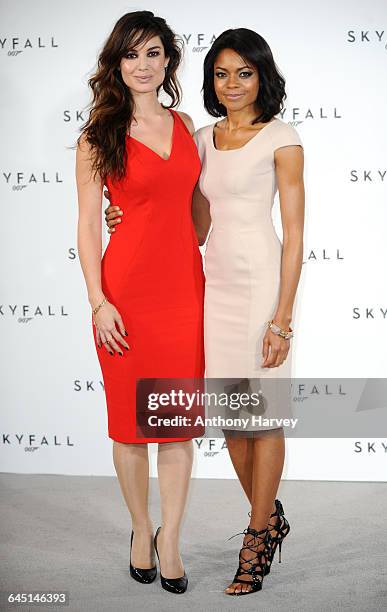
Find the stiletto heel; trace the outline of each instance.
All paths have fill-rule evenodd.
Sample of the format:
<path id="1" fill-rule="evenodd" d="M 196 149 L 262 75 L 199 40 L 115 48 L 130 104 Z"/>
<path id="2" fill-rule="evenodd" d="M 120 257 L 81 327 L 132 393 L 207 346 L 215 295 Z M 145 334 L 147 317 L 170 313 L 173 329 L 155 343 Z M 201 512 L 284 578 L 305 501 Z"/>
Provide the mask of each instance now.
<path id="1" fill-rule="evenodd" d="M 181 594 L 185 592 L 187 588 L 188 584 L 188 579 L 185 570 L 183 576 L 176 578 L 168 578 L 164 577 L 161 573 L 161 564 L 160 566 L 160 574 L 161 584 L 164 589 L 172 593 Z M 159 563 L 160 565 L 160 560 L 158 551 L 157 546 L 157 538 L 159 534 L 161 527 L 160 525 L 156 532 L 154 539 L 154 545 Z"/>
<path id="2" fill-rule="evenodd" d="M 277 499 L 275 501 L 276 510 L 270 516 L 270 518 L 277 516 L 276 524 L 271 528 L 276 530 L 276 535 L 273 536 L 269 531 L 269 553 L 265 571 L 265 575 L 270 573 L 272 561 L 274 557 L 275 552 L 278 544 L 279 554 L 279 563 L 281 563 L 281 555 L 282 543 L 284 539 L 288 534 L 290 530 L 290 526 L 289 523 L 285 517 L 283 507 L 281 501 Z M 269 529 L 271 525 L 269 519 Z"/>
<path id="3" fill-rule="evenodd" d="M 134 567 L 131 562 L 131 556 L 133 537 L 134 533 L 132 529 L 131 535 L 130 546 L 130 575 L 138 582 L 144 584 L 148 584 L 152 583 L 155 579 L 157 574 L 157 567 L 155 566 L 151 568 L 147 569 L 142 568 Z"/>
<path id="4" fill-rule="evenodd" d="M 270 548 L 269 539 L 269 533 L 267 528 L 257 531 L 249 526 L 242 533 L 233 535 L 248 535 L 252 536 L 241 548 L 239 556 L 239 565 L 232 583 L 240 583 L 250 585 L 250 590 L 237 592 L 225 593 L 228 595 L 233 595 L 238 596 L 256 592 L 262 589 L 262 585 L 265 574 L 266 563 Z M 245 549 L 256 553 L 254 558 L 249 559 L 245 559 L 242 553 Z M 251 576 L 251 581 L 239 577 L 245 575 Z M 258 551 L 254 550 L 257 546 L 264 545 L 262 550 Z M 248 570 L 241 566 L 249 564 Z"/>
<path id="5" fill-rule="evenodd" d="M 281 552 L 282 544 L 282 540 L 281 540 L 278 545 L 279 551 L 279 563 L 281 563 Z"/>

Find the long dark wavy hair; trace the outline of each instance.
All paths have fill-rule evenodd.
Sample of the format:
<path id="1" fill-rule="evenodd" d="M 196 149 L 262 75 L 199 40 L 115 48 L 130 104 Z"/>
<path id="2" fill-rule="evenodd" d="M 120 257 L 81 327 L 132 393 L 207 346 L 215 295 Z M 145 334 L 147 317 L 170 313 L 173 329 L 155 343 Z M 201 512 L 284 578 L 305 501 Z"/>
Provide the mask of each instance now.
<path id="1" fill-rule="evenodd" d="M 270 47 L 263 37 L 254 31 L 246 28 L 227 29 L 216 38 L 206 56 L 204 62 L 203 96 L 205 108 L 209 114 L 215 117 L 223 117 L 227 115 L 227 110 L 218 100 L 215 92 L 214 81 L 214 67 L 218 54 L 225 49 L 232 49 L 244 59 L 246 63 L 255 67 L 259 76 L 259 90 L 255 105 L 262 110 L 261 114 L 254 119 L 252 123 L 262 122 L 266 123 L 282 110 L 284 101 L 287 97 L 285 91 L 285 80 L 275 63 Z"/>
<path id="2" fill-rule="evenodd" d="M 123 80 L 119 68 L 120 62 L 130 49 L 147 42 L 152 36 L 159 36 L 163 44 L 165 55 L 169 60 L 164 79 L 157 92 L 162 88 L 171 97 L 171 103 L 164 108 L 176 107 L 181 101 L 181 89 L 176 73 L 182 59 L 182 44 L 163 18 L 157 17 L 150 11 L 137 11 L 125 14 L 116 23 L 99 56 L 95 72 L 88 81 L 92 94 L 92 100 L 88 108 L 90 110 L 88 119 L 81 128 L 82 133 L 76 142 L 79 144 L 81 136 L 84 135 L 92 150 L 92 167 L 95 177 L 98 173 L 103 180 L 109 175 L 114 180 L 122 178 L 125 173 L 127 160 L 125 141 L 127 130 L 132 121 L 134 104 L 130 90 Z"/>

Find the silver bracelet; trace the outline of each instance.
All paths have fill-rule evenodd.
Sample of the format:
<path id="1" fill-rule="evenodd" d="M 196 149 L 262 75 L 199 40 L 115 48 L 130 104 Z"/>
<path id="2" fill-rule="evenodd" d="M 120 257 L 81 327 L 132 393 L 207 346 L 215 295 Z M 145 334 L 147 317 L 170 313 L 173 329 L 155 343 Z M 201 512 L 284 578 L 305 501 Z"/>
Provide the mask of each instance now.
<path id="1" fill-rule="evenodd" d="M 275 325 L 274 320 L 270 320 L 272 321 L 268 321 L 268 326 L 274 334 L 278 335 L 285 339 L 289 339 L 293 337 L 294 334 L 292 329 L 291 329 L 289 325 L 289 330 L 285 330 L 280 327 L 276 324 Z"/>

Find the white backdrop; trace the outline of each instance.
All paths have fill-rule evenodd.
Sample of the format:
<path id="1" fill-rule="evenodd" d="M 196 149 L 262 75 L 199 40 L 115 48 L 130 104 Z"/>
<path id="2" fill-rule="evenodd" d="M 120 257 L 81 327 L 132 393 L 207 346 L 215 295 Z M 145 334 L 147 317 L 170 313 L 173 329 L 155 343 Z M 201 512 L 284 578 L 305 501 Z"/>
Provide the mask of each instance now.
<path id="1" fill-rule="evenodd" d="M 185 2 L 168 0 L 129 4 L 120 0 L 14 1 L 1 1 L 0 57 L 2 90 L 1 101 L 2 148 L 0 153 L 2 222 L 1 233 L 2 264 L 0 309 L 2 361 L 1 368 L 1 470 L 9 472 L 80 474 L 114 474 L 101 374 L 90 329 L 90 310 L 76 247 L 77 211 L 73 145 L 85 116 L 79 115 L 89 100 L 86 82 L 93 69 L 99 49 L 118 18 L 129 10 L 148 9 L 163 16 L 185 41 L 185 62 L 180 76 L 185 96 L 181 108 L 192 116 L 197 128 L 212 121 L 201 107 L 202 60 L 214 36 L 229 27 L 249 27 L 259 32 L 270 44 L 277 64 L 286 77 L 288 98 L 281 118 L 297 127 L 305 147 L 306 208 L 305 258 L 295 314 L 294 377 L 381 377 L 386 375 L 387 282 L 386 277 L 386 121 L 385 116 L 387 39 L 385 2 L 374 0 L 315 1 L 299 0 L 257 4 L 254 0 Z M 285 479 L 386 480 L 387 432 L 380 432 L 380 439 L 316 439 L 288 441 Z M 222 440 L 196 440 L 195 477 L 235 477 Z M 155 474 L 155 448 L 152 448 L 152 473 Z M 277 202 L 276 227 L 281 235 Z"/>

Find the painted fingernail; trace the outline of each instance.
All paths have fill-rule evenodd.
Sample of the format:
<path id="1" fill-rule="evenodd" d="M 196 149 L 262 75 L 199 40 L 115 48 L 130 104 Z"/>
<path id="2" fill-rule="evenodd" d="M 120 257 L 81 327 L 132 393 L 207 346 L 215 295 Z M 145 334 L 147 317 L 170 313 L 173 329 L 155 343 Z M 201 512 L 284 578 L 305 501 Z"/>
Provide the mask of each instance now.
<path id="1" fill-rule="evenodd" d="M 121 352 L 117 353 L 121 356 L 123 356 L 123 353 Z"/>
<path id="2" fill-rule="evenodd" d="M 114 355 L 114 353 L 110 351 L 109 350 L 110 355 Z"/>
<path id="3" fill-rule="evenodd" d="M 127 350 L 129 350 L 129 348 L 127 347 L 123 347 Z"/>
<path id="4" fill-rule="evenodd" d="M 124 330 L 124 335 L 127 336 L 128 336 L 128 334 L 126 330 Z"/>

